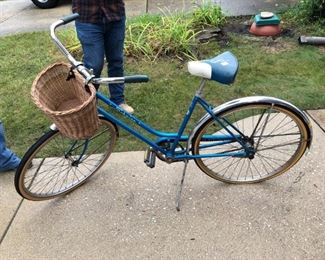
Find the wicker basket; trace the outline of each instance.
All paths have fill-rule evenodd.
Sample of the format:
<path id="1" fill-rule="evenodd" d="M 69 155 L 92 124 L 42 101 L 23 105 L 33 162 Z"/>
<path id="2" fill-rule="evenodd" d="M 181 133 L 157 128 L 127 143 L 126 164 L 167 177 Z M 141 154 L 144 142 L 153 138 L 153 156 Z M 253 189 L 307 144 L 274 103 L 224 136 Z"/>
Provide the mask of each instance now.
<path id="1" fill-rule="evenodd" d="M 96 90 L 91 84 L 89 88 L 90 93 L 87 92 L 84 86 L 84 81 L 81 75 L 77 73 L 70 72 L 70 66 L 65 63 L 55 63 L 44 70 L 37 76 L 33 83 L 31 94 L 34 102 L 56 125 L 62 134 L 70 138 L 77 139 L 85 139 L 90 137 L 94 134 L 98 127 L 99 123 L 96 106 Z"/>

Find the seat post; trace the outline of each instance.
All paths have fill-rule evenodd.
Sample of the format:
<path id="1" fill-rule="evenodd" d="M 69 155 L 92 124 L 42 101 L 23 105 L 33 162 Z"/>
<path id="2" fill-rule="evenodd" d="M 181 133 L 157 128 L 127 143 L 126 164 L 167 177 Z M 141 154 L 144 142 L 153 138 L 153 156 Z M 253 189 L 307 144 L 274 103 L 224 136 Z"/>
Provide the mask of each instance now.
<path id="1" fill-rule="evenodd" d="M 200 84 L 199 87 L 199 88 L 196 93 L 196 96 L 201 97 L 202 97 L 203 88 L 204 88 L 206 81 L 206 79 L 202 79 Z"/>

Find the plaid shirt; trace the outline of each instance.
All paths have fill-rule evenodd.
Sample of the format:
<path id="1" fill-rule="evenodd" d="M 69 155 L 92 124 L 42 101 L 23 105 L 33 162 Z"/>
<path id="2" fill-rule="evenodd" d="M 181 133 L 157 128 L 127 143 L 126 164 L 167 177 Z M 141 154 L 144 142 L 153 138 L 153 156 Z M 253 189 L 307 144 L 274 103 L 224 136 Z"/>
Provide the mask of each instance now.
<path id="1" fill-rule="evenodd" d="M 106 21 L 110 22 L 114 21 L 118 21 L 125 17 L 125 6 L 123 0 L 72 0 L 72 13 L 79 13 L 80 16 L 79 19 L 80 22 L 89 23 L 100 23 L 106 20 Z"/>

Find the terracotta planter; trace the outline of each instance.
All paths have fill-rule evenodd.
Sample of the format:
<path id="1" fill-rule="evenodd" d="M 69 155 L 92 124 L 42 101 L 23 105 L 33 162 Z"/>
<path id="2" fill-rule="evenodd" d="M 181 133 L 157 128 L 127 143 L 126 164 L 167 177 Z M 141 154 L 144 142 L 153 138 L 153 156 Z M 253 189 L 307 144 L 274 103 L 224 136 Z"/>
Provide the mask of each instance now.
<path id="1" fill-rule="evenodd" d="M 256 26 L 256 25 L 255 21 L 251 26 L 249 31 L 253 34 L 259 36 L 273 36 L 277 35 L 281 33 L 281 29 L 280 25 L 270 25 Z"/>

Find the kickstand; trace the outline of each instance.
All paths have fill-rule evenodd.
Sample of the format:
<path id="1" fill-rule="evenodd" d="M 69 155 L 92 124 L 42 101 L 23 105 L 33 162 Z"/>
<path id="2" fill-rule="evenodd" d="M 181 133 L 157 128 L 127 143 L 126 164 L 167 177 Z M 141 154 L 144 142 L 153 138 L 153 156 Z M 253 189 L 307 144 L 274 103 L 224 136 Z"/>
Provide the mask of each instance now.
<path id="1" fill-rule="evenodd" d="M 177 211 L 180 211 L 180 203 L 182 190 L 184 182 L 186 172 L 188 161 L 189 160 L 185 160 L 184 162 L 184 166 L 183 171 L 181 182 L 176 196 L 176 207 Z"/>

